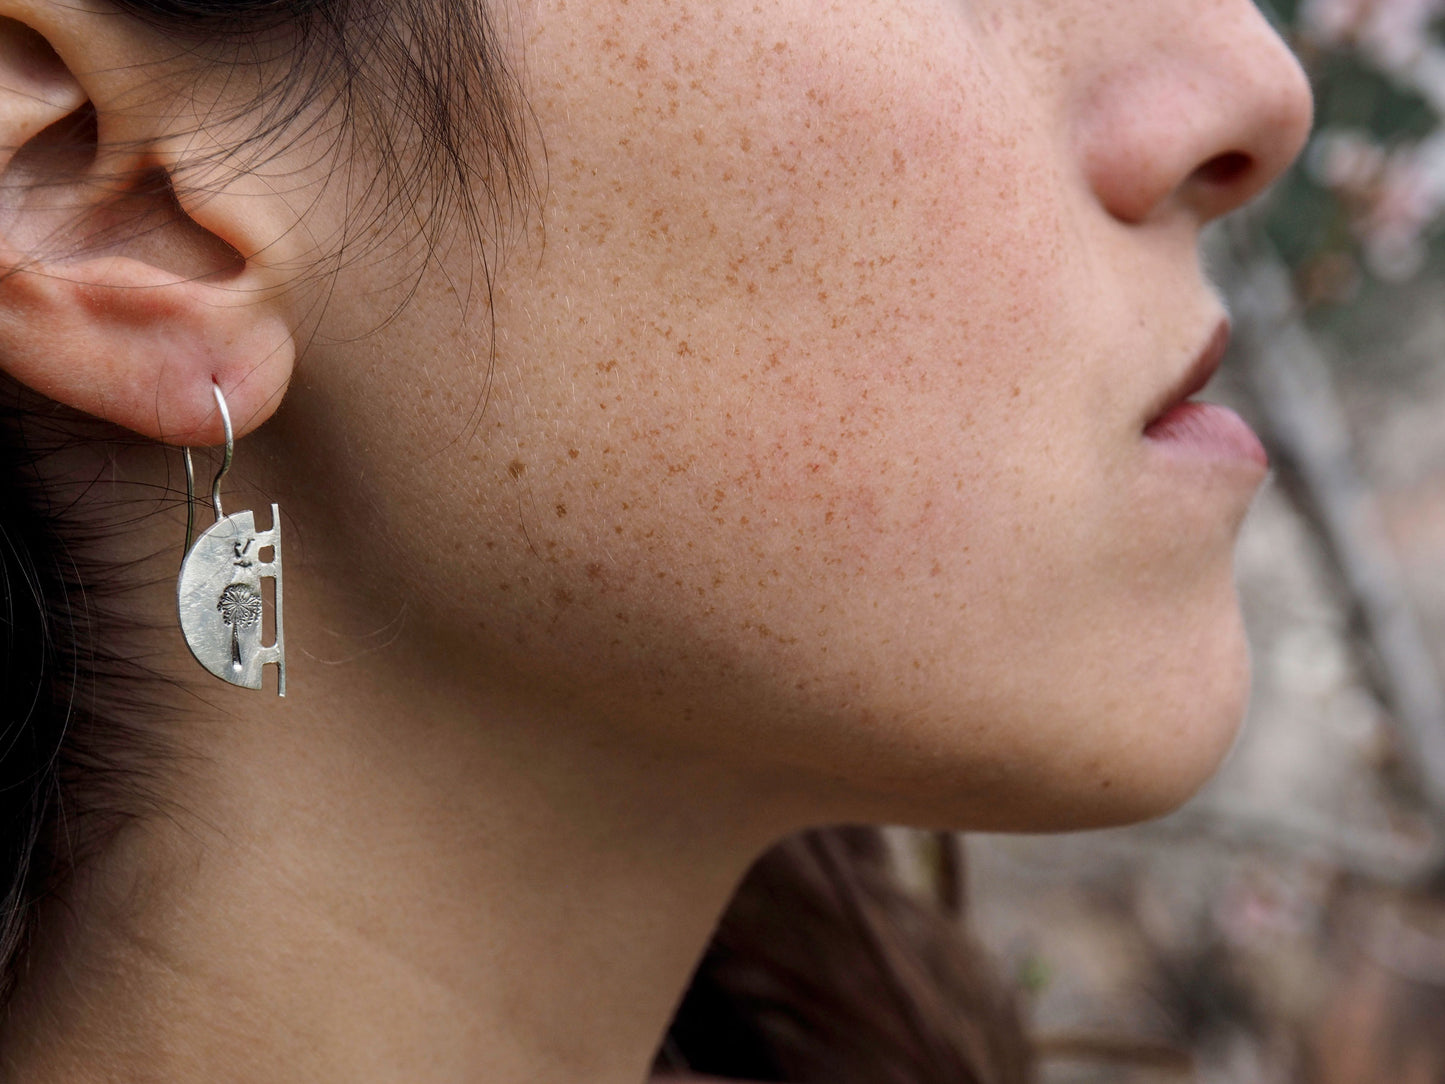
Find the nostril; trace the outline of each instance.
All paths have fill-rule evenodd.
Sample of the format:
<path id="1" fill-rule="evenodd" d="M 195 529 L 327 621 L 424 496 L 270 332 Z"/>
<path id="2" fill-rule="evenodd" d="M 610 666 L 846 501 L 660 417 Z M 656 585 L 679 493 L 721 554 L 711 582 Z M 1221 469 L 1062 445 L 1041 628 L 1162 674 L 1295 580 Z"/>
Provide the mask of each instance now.
<path id="1" fill-rule="evenodd" d="M 1195 175 L 1197 179 L 1211 186 L 1220 187 L 1227 187 L 1235 185 L 1253 169 L 1255 162 L 1251 156 L 1242 152 L 1229 152 L 1212 157 L 1197 169 Z"/>

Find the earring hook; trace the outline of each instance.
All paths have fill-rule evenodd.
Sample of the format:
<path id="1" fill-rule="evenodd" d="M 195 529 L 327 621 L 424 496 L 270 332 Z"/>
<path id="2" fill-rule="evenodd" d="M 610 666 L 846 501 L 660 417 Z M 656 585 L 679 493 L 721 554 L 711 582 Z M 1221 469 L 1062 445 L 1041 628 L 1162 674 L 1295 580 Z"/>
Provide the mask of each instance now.
<path id="1" fill-rule="evenodd" d="M 234 453 L 234 438 L 232 422 L 226 401 L 219 385 L 213 380 L 213 392 L 222 420 L 225 438 L 225 446 L 222 464 L 214 477 L 211 489 L 212 502 L 217 522 L 224 518 L 220 492 L 221 482 L 231 467 Z M 187 527 L 184 553 L 189 553 L 194 536 L 195 491 L 193 462 L 190 447 L 186 445 L 183 449 L 187 491 Z"/>

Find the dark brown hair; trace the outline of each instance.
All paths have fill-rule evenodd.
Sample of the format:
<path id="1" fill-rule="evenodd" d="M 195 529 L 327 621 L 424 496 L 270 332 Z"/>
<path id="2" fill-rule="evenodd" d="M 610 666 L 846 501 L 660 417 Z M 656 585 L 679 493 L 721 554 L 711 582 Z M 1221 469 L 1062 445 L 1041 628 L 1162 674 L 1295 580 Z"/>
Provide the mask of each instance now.
<path id="1" fill-rule="evenodd" d="M 1026 1048 L 1015 1007 L 951 917 L 903 893 L 889 873 L 880 835 L 870 829 L 815 832 L 780 845 L 758 863 L 738 893 L 697 972 L 658 1058 L 658 1070 L 835 1084 L 1016 1084 L 1029 1078 Z M 125 616 L 111 602 L 126 573 L 89 557 L 98 519 L 86 492 L 61 493 L 47 482 L 46 460 L 101 437 L 73 414 L 0 377 L 0 812 L 6 828 L 0 843 L 0 999 L 7 997 L 23 970 L 24 950 L 37 905 L 106 837 L 105 830 L 149 808 L 147 773 L 163 772 L 167 757 L 145 723 L 148 674 L 143 660 L 115 651 Z M 525 106 L 501 59 L 484 4 L 417 0 L 113 0 L 121 10 L 159 26 L 214 63 L 283 57 L 291 76 L 254 105 L 254 139 L 237 151 L 239 169 L 278 145 L 318 106 L 341 110 L 354 141 L 370 144 L 381 167 L 372 206 L 396 229 L 410 229 L 429 244 L 443 224 L 463 220 L 479 240 L 496 239 L 503 224 L 535 191 L 524 146 Z M 420 143 L 425 153 L 387 154 L 389 148 Z"/>
<path id="2" fill-rule="evenodd" d="M 1015 1003 L 994 974 L 985 954 L 965 934 L 959 916 L 904 891 L 893 874 L 881 832 L 855 827 L 811 831 L 777 845 L 757 862 L 733 899 L 693 979 L 660 1054 L 657 1068 L 756 1081 L 791 1081 L 824 1084 L 1014 1084 L 1031 1078 L 1030 1056 Z"/>

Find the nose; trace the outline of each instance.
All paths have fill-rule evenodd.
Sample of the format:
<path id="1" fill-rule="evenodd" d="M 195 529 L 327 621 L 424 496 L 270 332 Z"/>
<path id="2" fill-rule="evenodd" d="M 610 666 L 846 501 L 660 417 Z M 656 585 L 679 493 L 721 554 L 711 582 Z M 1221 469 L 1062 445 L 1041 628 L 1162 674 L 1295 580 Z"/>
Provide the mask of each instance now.
<path id="1" fill-rule="evenodd" d="M 1312 101 L 1308 83 L 1296 59 L 1249 0 L 1162 2 L 1146 0 L 1132 10 L 1148 12 L 1137 25 L 1116 28 L 1109 40 L 1130 53 L 1100 67 L 1078 119 L 1081 161 L 1097 198 L 1112 216 L 1125 223 L 1140 223 L 1183 210 L 1205 223 L 1246 203 L 1279 176 L 1303 148 L 1312 121 Z"/>

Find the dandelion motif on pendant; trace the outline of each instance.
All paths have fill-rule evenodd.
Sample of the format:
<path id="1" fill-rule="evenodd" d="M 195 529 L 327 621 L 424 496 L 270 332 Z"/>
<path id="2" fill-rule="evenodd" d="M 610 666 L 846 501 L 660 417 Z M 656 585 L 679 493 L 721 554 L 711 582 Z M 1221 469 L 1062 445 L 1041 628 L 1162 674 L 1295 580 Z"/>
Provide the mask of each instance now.
<path id="1" fill-rule="evenodd" d="M 228 586 L 224 589 L 217 604 L 223 623 L 231 629 L 231 667 L 237 674 L 243 672 L 239 639 L 239 630 L 252 628 L 260 623 L 263 612 L 262 598 L 247 584 L 236 583 Z"/>

